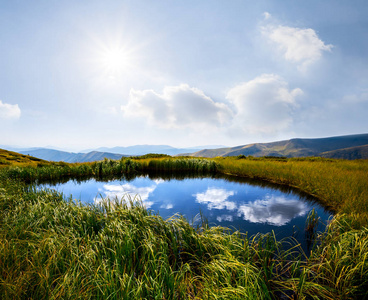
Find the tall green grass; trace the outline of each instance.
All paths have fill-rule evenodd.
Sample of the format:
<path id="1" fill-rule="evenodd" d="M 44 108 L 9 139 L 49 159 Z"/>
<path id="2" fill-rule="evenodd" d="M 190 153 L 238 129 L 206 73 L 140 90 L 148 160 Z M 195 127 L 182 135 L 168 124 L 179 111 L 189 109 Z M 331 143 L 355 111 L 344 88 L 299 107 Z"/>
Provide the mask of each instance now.
<path id="1" fill-rule="evenodd" d="M 368 230 L 365 222 L 367 194 L 367 161 L 344 161 L 316 159 L 242 159 L 228 158 L 215 160 L 174 158 L 148 158 L 139 159 L 105 160 L 100 162 L 84 164 L 41 164 L 36 168 L 8 168 L 0 170 L 0 299 L 347 299 L 368 298 Z M 197 228 L 193 228 L 183 217 L 176 215 L 166 220 L 145 209 L 137 199 L 105 199 L 100 205 L 86 206 L 51 190 L 38 190 L 24 183 L 40 180 L 95 177 L 102 179 L 109 176 L 127 176 L 141 172 L 165 172 L 204 175 L 222 173 L 261 179 L 296 187 L 315 196 L 338 213 L 328 226 L 325 233 L 317 233 L 313 231 L 318 216 L 314 215 L 310 218 L 311 231 L 317 238 L 311 253 L 303 253 L 294 238 L 277 241 L 272 233 L 252 237 L 221 227 L 210 227 L 204 222 Z"/>
<path id="2" fill-rule="evenodd" d="M 135 173 L 142 169 L 143 164 L 135 161 L 128 158 L 129 159 L 114 160 L 104 159 L 106 160 L 90 163 L 83 163 L 69 164 L 61 162 L 55 163 L 39 163 L 36 168 L 31 166 L 27 167 L 15 167 L 7 168 L 3 170 L 9 178 L 19 179 L 27 183 L 31 183 L 37 180 L 45 180 L 54 181 L 61 180 L 65 178 L 82 179 L 93 177 L 100 178 Z"/>
<path id="3" fill-rule="evenodd" d="M 260 179 L 298 188 L 298 189 L 318 198 L 321 204 L 335 212 L 348 214 L 352 213 L 356 213 L 356 226 L 368 225 L 368 160 L 356 160 L 352 161 L 315 158 L 303 159 L 289 159 L 285 160 L 271 159 L 249 159 L 220 158 L 216 159 L 218 166 L 219 172 L 241 176 Z"/>
<path id="4" fill-rule="evenodd" d="M 14 179 L 19 179 L 24 182 L 29 183 L 45 180 L 50 181 L 57 181 L 70 178 L 83 180 L 92 177 L 103 179 L 148 173 L 160 173 L 196 175 L 206 175 L 215 174 L 217 169 L 217 164 L 213 161 L 201 159 L 166 158 L 164 155 L 164 158 L 156 159 L 147 158 L 133 159 L 124 157 L 120 160 L 116 160 L 104 159 L 106 160 L 90 163 L 83 163 L 69 164 L 61 162 L 53 163 L 39 163 L 36 168 L 32 166 L 26 167 L 14 167 L 6 168 L 1 172 L 5 172 L 7 177 Z"/>
<path id="5" fill-rule="evenodd" d="M 146 210 L 139 201 L 110 201 L 106 198 L 100 206 L 84 206 L 69 200 L 65 201 L 60 194 L 50 191 L 23 190 L 15 184 L 15 188 L 7 187 L 7 192 L 1 191 L 0 264 L 0 293 L 3 299 L 270 299 L 280 298 L 352 299 L 367 297 L 366 285 L 368 281 L 368 230 L 353 230 L 348 220 L 342 217 L 331 224 L 328 231 L 321 237 L 322 243 L 307 259 L 292 239 L 277 242 L 273 235 L 259 235 L 250 238 L 222 227 L 209 228 L 206 224 L 196 229 L 180 216 L 176 215 L 166 220 Z"/>
<path id="6" fill-rule="evenodd" d="M 153 159 L 149 161 L 147 167 L 144 169 L 147 171 L 161 172 L 170 173 L 181 173 L 208 174 L 212 174 L 216 173 L 217 169 L 217 164 L 213 161 L 205 159 L 183 158 L 172 158 L 168 159 L 164 159 L 156 160 L 158 159 Z"/>
<path id="7" fill-rule="evenodd" d="M 201 175 L 228 174 L 270 181 L 275 183 L 298 188 L 300 190 L 318 198 L 321 204 L 334 211 L 348 214 L 353 213 L 361 214 L 357 219 L 357 227 L 368 223 L 368 160 L 359 160 L 351 161 L 314 158 L 305 159 L 257 158 L 248 159 L 230 158 L 218 158 L 214 160 L 191 158 L 171 158 L 163 157 L 155 158 L 147 157 L 138 159 L 124 158 L 120 160 L 111 160 L 107 159 L 98 162 L 79 164 L 53 163 L 39 163 L 37 168 L 33 167 L 9 167 L 4 169 L 8 177 L 30 183 L 39 180 L 57 181 L 70 178 L 83 180 L 91 177 L 100 178 L 130 176 L 144 173 Z"/>
<path id="8" fill-rule="evenodd" d="M 252 263 L 253 251 L 244 240 L 235 235 L 225 233 L 221 228 L 202 228 L 194 229 L 186 220 L 178 215 L 164 221 L 160 216 L 151 214 L 138 201 L 110 201 L 106 199 L 101 206 L 86 206 L 70 201 L 64 201 L 61 195 L 51 191 L 23 190 L 17 186 L 12 192 L 7 185 L 8 192 L 1 197 L 0 242 L 0 294 L 5 299 L 185 299 L 193 298 L 206 299 L 213 297 L 224 299 L 260 299 L 269 298 L 269 292 L 261 270 Z"/>

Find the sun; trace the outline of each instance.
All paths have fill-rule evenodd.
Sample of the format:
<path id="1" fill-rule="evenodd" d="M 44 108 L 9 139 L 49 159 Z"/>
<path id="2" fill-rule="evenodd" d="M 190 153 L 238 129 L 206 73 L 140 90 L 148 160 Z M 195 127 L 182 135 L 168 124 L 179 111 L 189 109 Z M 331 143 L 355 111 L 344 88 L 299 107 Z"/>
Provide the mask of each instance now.
<path id="1" fill-rule="evenodd" d="M 118 75 L 118 74 L 123 72 L 127 69 L 129 68 L 129 56 L 127 51 L 122 47 L 109 47 L 111 48 L 106 48 L 102 53 L 101 58 L 101 62 L 106 72 L 111 75 Z"/>
<path id="2" fill-rule="evenodd" d="M 99 80 L 102 85 L 107 85 L 124 83 L 129 78 L 140 69 L 140 58 L 139 51 L 142 45 L 134 43 L 132 39 L 128 37 L 124 38 L 118 35 L 106 36 L 103 38 L 92 35 L 92 42 L 88 46 L 88 56 L 86 52 L 84 60 L 89 62 L 91 76 Z"/>

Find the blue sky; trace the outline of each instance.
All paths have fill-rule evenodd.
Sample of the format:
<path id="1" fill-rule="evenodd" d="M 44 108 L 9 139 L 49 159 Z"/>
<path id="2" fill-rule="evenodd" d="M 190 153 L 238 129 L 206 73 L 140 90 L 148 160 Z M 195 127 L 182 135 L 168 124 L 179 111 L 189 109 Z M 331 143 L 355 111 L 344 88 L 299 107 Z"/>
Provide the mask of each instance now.
<path id="1" fill-rule="evenodd" d="M 51 146 L 74 150 L 105 146 L 125 146 L 139 144 L 167 144 L 179 147 L 215 144 L 233 146 L 256 142 L 265 142 L 298 137 L 321 137 L 368 132 L 368 1 L 360 1 L 299 1 L 295 0 L 225 1 L 207 0 L 197 1 L 112 1 L 52 1 L 0 0 L 0 128 L 1 144 L 25 147 L 40 146 Z"/>

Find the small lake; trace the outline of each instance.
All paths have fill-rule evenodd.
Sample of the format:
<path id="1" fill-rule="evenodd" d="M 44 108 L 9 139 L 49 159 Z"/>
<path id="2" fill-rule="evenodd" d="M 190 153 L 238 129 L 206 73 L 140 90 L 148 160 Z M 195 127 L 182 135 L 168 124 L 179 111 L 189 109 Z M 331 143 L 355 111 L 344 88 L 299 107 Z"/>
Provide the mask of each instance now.
<path id="1" fill-rule="evenodd" d="M 42 184 L 41 187 L 53 188 L 61 192 L 67 197 L 71 195 L 73 199 L 79 199 L 82 203 L 91 204 L 100 202 L 102 198 L 119 199 L 128 195 L 132 197 L 139 197 L 147 209 L 153 210 L 165 219 L 177 213 L 183 214 L 192 225 L 198 223 L 195 218 L 200 212 L 207 218 L 210 226 L 220 225 L 245 232 L 250 236 L 260 233 L 266 233 L 274 230 L 278 239 L 294 236 L 306 250 L 305 229 L 305 222 L 309 212 L 314 208 L 321 220 L 318 230 L 322 231 L 331 214 L 317 204 L 315 200 L 292 189 L 263 182 L 235 177 L 203 178 L 167 178 L 140 176 L 128 180 L 124 179 L 105 181 L 99 181 L 92 179 L 80 182 L 73 180 L 64 183 L 54 184 Z"/>

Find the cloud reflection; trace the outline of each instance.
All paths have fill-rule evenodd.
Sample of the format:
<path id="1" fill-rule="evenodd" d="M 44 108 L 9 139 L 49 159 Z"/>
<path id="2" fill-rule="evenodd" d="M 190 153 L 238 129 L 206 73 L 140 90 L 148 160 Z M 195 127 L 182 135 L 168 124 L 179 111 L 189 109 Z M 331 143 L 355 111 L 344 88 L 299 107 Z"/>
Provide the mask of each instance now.
<path id="1" fill-rule="evenodd" d="M 168 204 L 163 204 L 159 207 L 161 208 L 166 209 L 171 209 L 175 206 L 174 205 L 170 203 Z"/>
<path id="2" fill-rule="evenodd" d="M 206 192 L 202 193 L 198 193 L 193 195 L 196 199 L 196 202 L 202 204 L 207 204 L 207 207 L 209 210 L 214 209 L 222 209 L 235 210 L 237 206 L 236 206 L 235 202 L 229 201 L 227 200 L 229 196 L 233 196 L 235 193 L 235 191 L 228 191 L 224 189 L 214 188 L 208 188 Z"/>
<path id="3" fill-rule="evenodd" d="M 308 212 L 309 208 L 306 203 L 297 199 L 288 199 L 282 196 L 267 195 L 265 198 L 251 202 L 238 204 L 233 201 L 229 201 L 229 197 L 234 196 L 236 191 L 210 187 L 205 192 L 193 194 L 197 203 L 206 205 L 208 210 L 226 210 L 230 212 L 215 217 L 218 222 L 225 222 L 223 221 L 233 222 L 235 218 L 240 218 L 253 223 L 267 223 L 276 226 L 281 226 L 286 224 L 296 217 L 303 216 Z M 160 180 L 148 186 L 138 187 L 130 183 L 120 184 L 113 184 L 109 183 L 104 185 L 100 190 L 100 195 L 105 198 L 115 199 L 116 198 L 121 199 L 127 196 L 134 198 L 138 197 L 146 208 L 150 208 L 155 202 L 150 200 L 150 196 L 162 181 Z M 160 208 L 169 210 L 175 206 L 171 203 L 161 203 Z M 101 202 L 101 198 L 95 198 L 95 203 Z"/>
<path id="4" fill-rule="evenodd" d="M 154 203 L 153 201 L 148 201 L 149 196 L 156 188 L 159 183 L 158 182 L 154 185 L 143 187 L 137 187 L 129 183 L 121 185 L 111 184 L 105 184 L 101 190 L 99 191 L 102 196 L 112 199 L 116 198 L 121 199 L 129 195 L 133 200 L 136 196 L 140 200 L 141 200 L 146 208 L 150 208 Z M 93 200 L 97 203 L 101 202 L 101 198 L 96 198 Z"/>
<path id="5" fill-rule="evenodd" d="M 220 215 L 222 216 L 217 216 L 216 219 L 218 222 L 226 221 L 233 222 L 233 215 Z"/>
<path id="6" fill-rule="evenodd" d="M 235 191 L 216 188 L 209 188 L 203 193 L 199 193 L 192 195 L 196 198 L 196 202 L 202 204 L 206 204 L 208 209 L 226 209 L 234 212 L 231 214 L 218 215 L 215 219 L 219 222 L 227 221 L 232 222 L 234 221 L 234 217 L 240 217 L 247 221 L 254 223 L 267 223 L 276 226 L 281 226 L 286 224 L 296 217 L 303 216 L 308 212 L 309 208 L 306 203 L 297 199 L 288 199 L 281 196 L 277 197 L 272 195 L 268 195 L 264 198 L 251 202 L 238 205 L 234 202 L 227 199 L 236 193 Z"/>
<path id="7" fill-rule="evenodd" d="M 239 206 L 238 211 L 238 216 L 250 222 L 257 223 L 268 223 L 272 225 L 279 226 L 284 225 L 296 217 L 305 215 L 309 209 L 305 203 L 301 201 L 297 200 L 289 200 L 283 197 L 268 196 L 262 200 L 258 200 Z"/>

